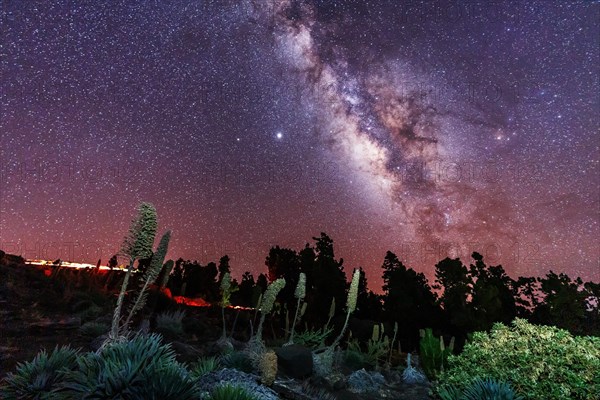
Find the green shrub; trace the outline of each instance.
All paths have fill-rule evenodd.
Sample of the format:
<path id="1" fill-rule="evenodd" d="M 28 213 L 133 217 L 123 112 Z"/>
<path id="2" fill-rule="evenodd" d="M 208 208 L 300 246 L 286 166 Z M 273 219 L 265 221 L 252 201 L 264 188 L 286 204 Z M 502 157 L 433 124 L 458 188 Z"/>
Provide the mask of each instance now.
<path id="1" fill-rule="evenodd" d="M 185 316 L 185 311 L 181 311 L 177 311 L 161 313 L 157 315 L 156 320 L 156 329 L 160 331 L 161 333 L 165 333 L 177 336 L 184 333 L 182 321 Z"/>
<path id="2" fill-rule="evenodd" d="M 15 373 L 9 373 L 0 386 L 0 398 L 7 399 L 38 399 L 42 400 L 56 398 L 56 395 L 52 393 L 64 382 L 66 373 L 70 370 L 76 367 L 77 351 L 67 347 L 56 348 L 49 354 L 43 349 L 32 361 L 18 364 Z"/>
<path id="3" fill-rule="evenodd" d="M 245 352 L 235 351 L 222 357 L 220 363 L 223 367 L 235 369 L 244 372 L 248 373 L 252 373 L 254 370 L 252 361 L 249 355 Z"/>
<path id="4" fill-rule="evenodd" d="M 213 390 L 207 400 L 258 400 L 258 398 L 246 389 L 240 386 L 226 384 L 217 387 Z"/>
<path id="5" fill-rule="evenodd" d="M 389 339 L 381 337 L 379 325 L 375 325 L 372 337 L 367 343 L 366 352 L 362 350 L 358 340 L 354 339 L 348 341 L 346 350 L 344 353 L 344 362 L 346 366 L 354 370 L 359 370 L 363 368 L 373 368 L 377 366 L 380 359 L 389 352 Z"/>
<path id="6" fill-rule="evenodd" d="M 129 341 L 108 343 L 99 353 L 88 353 L 78 358 L 77 362 L 78 366 L 77 370 L 68 373 L 65 393 L 75 399 L 91 398 L 96 399 L 160 399 L 175 398 L 184 400 L 198 398 L 199 393 L 192 378 L 184 366 L 176 361 L 174 352 L 169 345 L 162 344 L 160 335 L 153 334 L 148 336 L 137 336 Z"/>
<path id="7" fill-rule="evenodd" d="M 501 324 L 495 324 L 490 333 L 478 332 L 474 334 L 472 340 L 467 343 L 461 355 L 449 357 L 447 370 L 440 375 L 438 384 L 435 390 L 440 393 L 452 386 L 463 390 L 477 378 L 492 378 L 509 383 L 528 400 L 597 400 L 600 396 L 600 337 L 573 337 L 569 332 L 553 327 L 533 325 L 522 319 L 516 319 L 511 328 Z"/>
<path id="8" fill-rule="evenodd" d="M 306 382 L 302 383 L 302 393 L 311 399 L 316 400 L 335 400 L 337 397 L 327 391 L 326 389 L 318 387 L 313 386 Z"/>
<path id="9" fill-rule="evenodd" d="M 455 387 L 447 387 L 438 394 L 442 400 L 522 400 L 523 397 L 516 395 L 511 385 L 505 382 L 501 382 L 488 378 L 484 379 L 478 378 L 468 387 L 463 391 L 461 391 Z"/>
<path id="10" fill-rule="evenodd" d="M 390 350 L 390 343 L 388 337 L 384 335 L 383 329 L 383 324 L 379 325 L 374 325 L 373 329 L 372 338 L 368 340 L 367 345 L 367 350 L 365 354 L 366 360 L 370 366 L 375 367 L 379 366 L 379 361 L 385 358 L 384 356 L 388 354 Z"/>
<path id="11" fill-rule="evenodd" d="M 429 380 L 435 380 L 438 376 L 447 366 L 448 356 L 452 353 L 453 345 L 453 340 L 451 343 L 450 347 L 446 348 L 444 344 L 443 337 L 437 338 L 433 336 L 432 329 L 429 328 L 421 331 L 421 337 L 419 345 L 420 349 L 420 353 L 419 354 L 422 368 Z"/>
<path id="12" fill-rule="evenodd" d="M 194 378 L 197 378 L 201 376 L 209 373 L 218 369 L 219 368 L 219 364 L 218 360 L 214 357 L 205 357 L 207 358 L 202 358 L 198 360 L 196 364 L 195 364 L 191 373 Z"/>
<path id="13" fill-rule="evenodd" d="M 91 306 L 77 313 L 83 322 L 84 321 L 90 321 L 97 318 L 103 314 L 104 310 L 100 307 L 96 305 L 91 305 Z"/>
<path id="14" fill-rule="evenodd" d="M 80 333 L 86 336 L 93 337 L 97 337 L 108 332 L 110 330 L 110 326 L 108 324 L 100 322 L 90 321 L 92 322 L 87 322 L 82 325 L 79 329 Z"/>
<path id="15" fill-rule="evenodd" d="M 370 366 L 365 356 L 360 347 L 358 340 L 354 339 L 348 342 L 347 348 L 344 352 L 344 364 L 348 367 L 353 370 L 358 370 Z"/>
<path id="16" fill-rule="evenodd" d="M 325 346 L 325 341 L 329 335 L 333 332 L 333 329 L 324 327 L 318 330 L 306 330 L 300 333 L 296 334 L 294 339 L 295 343 L 315 350 Z"/>

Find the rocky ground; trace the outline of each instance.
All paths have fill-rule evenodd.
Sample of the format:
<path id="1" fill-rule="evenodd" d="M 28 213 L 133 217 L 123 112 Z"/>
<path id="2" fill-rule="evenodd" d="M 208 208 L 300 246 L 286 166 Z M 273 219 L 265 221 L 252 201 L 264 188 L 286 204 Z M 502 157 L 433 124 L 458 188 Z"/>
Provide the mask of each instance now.
<path id="1" fill-rule="evenodd" d="M 114 298 L 101 291 L 89 290 L 89 280 L 81 279 L 65 283 L 34 267 L 5 262 L 0 268 L 0 379 L 15 368 L 18 362 L 32 360 L 41 348 L 52 349 L 56 346 L 67 345 L 87 351 L 96 349 L 101 341 L 100 332 L 109 324 Z M 402 378 L 402 369 L 380 372 L 361 370 L 356 371 L 340 368 L 325 378 L 315 376 L 311 373 L 313 362 L 310 350 L 297 346 L 276 349 L 279 362 L 278 374 L 274 384 L 269 388 L 260 384 L 260 378 L 250 373 L 231 368 L 220 369 L 203 377 L 201 383 L 206 391 L 216 384 L 227 382 L 243 384 L 266 400 L 277 399 L 305 400 L 314 399 L 350 399 L 372 400 L 379 399 L 414 400 L 429 399 L 427 383 L 405 384 Z M 216 309 L 187 307 L 184 322 L 185 335 L 167 331 L 160 332 L 176 351 L 180 360 L 191 364 L 201 357 L 215 355 L 221 350 L 217 341 L 221 333 L 220 311 Z M 248 333 L 241 333 L 232 341 L 234 348 L 243 349 Z M 243 326 L 245 316 L 242 312 L 237 327 Z"/>

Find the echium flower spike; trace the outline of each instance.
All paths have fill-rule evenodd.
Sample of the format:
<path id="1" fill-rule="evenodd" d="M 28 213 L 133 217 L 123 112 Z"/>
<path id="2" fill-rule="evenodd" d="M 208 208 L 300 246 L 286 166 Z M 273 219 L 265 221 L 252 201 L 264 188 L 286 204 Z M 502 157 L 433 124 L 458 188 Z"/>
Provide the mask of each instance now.
<path id="1" fill-rule="evenodd" d="M 230 273 L 228 272 L 226 272 L 223 276 L 221 281 L 220 288 L 222 293 L 228 293 L 230 289 L 231 285 Z"/>
<path id="2" fill-rule="evenodd" d="M 295 327 L 298 319 L 299 311 L 301 316 L 304 314 L 306 303 L 303 304 L 302 309 L 304 311 L 301 311 L 301 303 L 305 297 L 306 293 L 306 277 L 305 273 L 300 272 L 298 282 L 294 294 L 297 299 L 297 302 L 295 314 L 293 322 L 291 329 L 290 337 L 286 345 L 290 345 L 293 344 L 294 334 Z"/>
<path id="3" fill-rule="evenodd" d="M 329 347 L 328 351 L 332 352 L 341 340 L 346 330 L 351 313 L 355 311 L 356 307 L 358 292 L 358 288 L 360 277 L 360 270 L 356 269 L 354 272 L 353 277 L 348 294 L 347 301 L 347 309 L 345 322 L 343 326 L 342 330 L 339 335 Z"/>
<path id="4" fill-rule="evenodd" d="M 143 202 L 138 206 L 136 216 L 132 221 L 127 235 L 125 238 L 121 248 L 121 253 L 127 256 L 132 260 L 149 258 L 152 254 L 152 247 L 154 242 L 157 229 L 157 215 L 155 207 L 149 203 Z"/>
<path id="5" fill-rule="evenodd" d="M 302 300 L 305 298 L 306 292 L 306 277 L 305 273 L 300 273 L 298 283 L 295 290 L 295 294 L 294 294 L 297 299 Z"/>
<path id="6" fill-rule="evenodd" d="M 266 290 L 260 307 L 261 314 L 265 315 L 271 312 L 275 301 L 278 294 L 283 288 L 285 286 L 286 282 L 284 278 L 279 278 L 269 285 Z"/>
<path id="7" fill-rule="evenodd" d="M 163 268 L 163 263 L 167 253 L 171 235 L 171 231 L 167 231 L 161 238 L 159 244 L 155 253 L 153 254 L 150 265 L 146 270 L 142 278 L 142 286 L 138 293 L 135 302 L 129 307 L 129 314 L 123 327 L 127 329 L 134 315 L 143 308 L 146 303 L 148 295 L 147 289 L 155 282 Z"/>
<path id="8" fill-rule="evenodd" d="M 113 316 L 111 331 L 109 337 L 109 341 L 117 340 L 119 333 L 119 326 L 123 302 L 133 267 L 136 260 L 147 258 L 152 256 L 152 248 L 156 233 L 157 227 L 157 215 L 155 207 L 152 204 L 143 202 L 138 206 L 136 216 L 132 221 L 131 225 L 121 247 L 121 253 L 129 259 L 129 263 L 128 268 L 125 274 Z"/>
<path id="9" fill-rule="evenodd" d="M 358 290 L 359 283 L 360 277 L 360 270 L 357 268 L 354 272 L 347 299 L 347 310 L 349 314 L 355 311 L 357 302 Z"/>
<path id="10" fill-rule="evenodd" d="M 254 342 L 262 342 L 262 330 L 266 315 L 271 312 L 275 301 L 278 294 L 284 287 L 286 283 L 285 279 L 279 278 L 270 284 L 267 288 L 263 296 L 260 306 L 261 317 L 260 320 L 256 335 L 254 338 Z"/>

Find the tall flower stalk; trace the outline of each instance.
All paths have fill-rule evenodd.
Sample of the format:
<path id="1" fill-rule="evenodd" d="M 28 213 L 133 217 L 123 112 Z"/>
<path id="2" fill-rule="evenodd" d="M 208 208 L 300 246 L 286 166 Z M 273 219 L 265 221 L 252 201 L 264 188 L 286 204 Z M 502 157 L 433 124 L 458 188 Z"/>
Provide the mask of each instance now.
<path id="1" fill-rule="evenodd" d="M 258 341 L 262 341 L 262 331 L 264 322 L 266 317 L 272 310 L 275 301 L 278 294 L 285 286 L 286 282 L 284 278 L 279 278 L 270 284 L 267 288 L 264 294 L 260 307 L 261 316 L 259 324 L 257 330 L 255 340 Z"/>
<path id="2" fill-rule="evenodd" d="M 294 336 L 295 328 L 297 321 L 299 311 L 301 307 L 301 303 L 304 299 L 306 294 L 306 275 L 301 272 L 299 276 L 298 284 L 297 284 L 294 295 L 297 299 L 297 304 L 294 318 L 293 323 L 291 327 L 291 331 L 289 340 L 285 345 L 292 345 Z"/>
<path id="3" fill-rule="evenodd" d="M 142 286 L 137 296 L 135 301 L 130 308 L 128 316 L 124 324 L 124 328 L 127 329 L 132 318 L 135 314 L 143 308 L 147 300 L 148 293 L 147 291 L 150 285 L 155 282 L 163 268 L 163 263 L 167 253 L 171 235 L 171 231 L 167 231 L 162 237 L 156 251 L 153 255 L 150 265 L 145 272 L 142 278 Z"/>
<path id="4" fill-rule="evenodd" d="M 230 272 L 226 272 L 223 276 L 220 284 L 221 296 L 222 322 L 223 321 L 222 335 L 221 340 L 226 340 L 227 336 L 226 331 L 225 308 L 229 306 L 230 302 L 231 294 L 237 290 L 237 288 L 232 288 Z"/>
<path id="5" fill-rule="evenodd" d="M 346 306 L 347 307 L 346 318 L 342 330 L 338 336 L 331 345 L 330 348 L 334 349 L 341 340 L 347 328 L 350 316 L 356 309 L 359 282 L 360 278 L 360 270 L 355 268 L 350 288 L 348 294 Z"/>
<path id="6" fill-rule="evenodd" d="M 136 260 L 144 259 L 152 256 L 152 247 L 155 239 L 157 227 L 157 215 L 156 210 L 152 204 L 143 202 L 138 206 L 136 215 L 132 221 L 128 232 L 122 244 L 120 254 L 128 258 L 128 266 L 121 288 L 113 316 L 111 331 L 109 335 L 109 339 L 116 340 L 119 335 L 119 330 L 122 305 L 132 271 Z"/>

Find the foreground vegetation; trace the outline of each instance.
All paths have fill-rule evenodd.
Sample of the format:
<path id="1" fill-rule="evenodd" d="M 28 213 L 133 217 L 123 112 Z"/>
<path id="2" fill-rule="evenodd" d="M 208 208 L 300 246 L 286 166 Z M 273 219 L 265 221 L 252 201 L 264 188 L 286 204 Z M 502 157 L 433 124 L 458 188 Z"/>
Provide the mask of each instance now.
<path id="1" fill-rule="evenodd" d="M 531 325 L 523 319 L 516 319 L 511 326 L 496 324 L 490 332 L 476 332 L 466 346 L 461 354 L 449 356 L 447 369 L 440 375 L 436 389 L 438 394 L 466 388 L 477 378 L 491 378 L 503 382 L 509 382 L 516 391 L 522 393 L 524 399 L 600 399 L 600 337 L 573 337 L 569 332 L 553 327 Z"/>
<path id="2" fill-rule="evenodd" d="M 323 378 L 331 387 L 303 389 L 308 398 L 330 399 L 339 379 L 359 394 L 384 390 L 385 379 L 397 379 L 403 388 L 419 385 L 430 388 L 430 397 L 444 400 L 499 399 L 573 399 L 590 400 L 600 398 L 600 339 L 595 336 L 576 336 L 572 333 L 597 333 L 598 316 L 598 284 L 570 280 L 566 275 L 549 274 L 546 278 L 511 280 L 500 266 L 486 266 L 478 253 L 473 254 L 474 263 L 468 269 L 458 260 L 445 259 L 436 266 L 436 286 L 443 291 L 438 298 L 423 275 L 403 266 L 394 254 L 388 252 L 384 262 L 384 294 L 380 296 L 368 291 L 363 269 L 355 269 L 350 283 L 345 282 L 342 263 L 334 258 L 332 241 L 324 234 L 300 253 L 273 247 L 266 262 L 269 273 L 255 282 L 250 274 L 245 274 L 240 285 L 231 278 L 226 256 L 216 265 L 203 267 L 196 263 L 164 261 L 171 234 L 166 232 L 153 252 L 157 224 L 155 208 L 145 203 L 140 206 L 120 251 L 128 267 L 126 271 L 66 271 L 58 264 L 45 279 L 61 291 L 63 299 L 72 298 L 70 308 L 81 317 L 80 335 L 100 340 L 92 353 L 65 347 L 40 352 L 32 361 L 19 364 L 0 384 L 0 397 L 10 399 L 140 398 L 215 399 L 239 399 L 270 398 L 256 391 L 276 386 L 281 361 L 275 351 L 290 346 L 299 346 L 310 354 L 310 376 Z M 215 334 L 213 358 L 198 357 L 185 364 L 169 342 L 185 336 L 192 329 L 185 310 L 171 302 L 160 313 L 158 304 L 163 293 L 201 295 L 219 307 L 219 315 L 210 330 Z M 225 368 L 251 374 L 257 386 L 244 386 L 231 382 L 211 387 L 209 376 Z M 551 321 L 559 316 L 571 331 L 538 324 L 542 320 Z M 236 313 L 232 324 L 231 305 L 250 305 L 252 309 Z M 16 260 L 0 253 L 0 264 Z M 113 305 L 106 293 L 113 293 L 117 303 Z"/>

